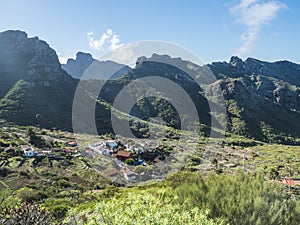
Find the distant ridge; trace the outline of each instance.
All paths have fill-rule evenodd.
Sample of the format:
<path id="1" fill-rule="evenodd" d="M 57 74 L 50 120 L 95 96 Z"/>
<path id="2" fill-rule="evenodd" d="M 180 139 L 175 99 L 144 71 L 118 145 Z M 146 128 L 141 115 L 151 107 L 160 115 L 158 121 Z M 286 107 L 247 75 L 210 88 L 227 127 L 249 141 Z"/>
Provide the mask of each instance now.
<path id="1" fill-rule="evenodd" d="M 91 54 L 87 53 L 79 52 L 76 55 L 76 59 L 68 59 L 67 64 L 62 64 L 62 68 L 70 75 L 75 78 L 84 79 L 88 80 L 89 79 L 116 79 L 123 75 L 131 69 L 128 66 L 111 61 L 100 61 L 93 58 Z"/>

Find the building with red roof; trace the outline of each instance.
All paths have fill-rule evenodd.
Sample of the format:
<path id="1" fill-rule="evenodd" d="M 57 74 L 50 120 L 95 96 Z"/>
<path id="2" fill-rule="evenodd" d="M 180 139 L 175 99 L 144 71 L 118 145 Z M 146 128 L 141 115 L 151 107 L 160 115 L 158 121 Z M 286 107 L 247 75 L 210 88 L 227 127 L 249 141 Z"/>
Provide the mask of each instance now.
<path id="1" fill-rule="evenodd" d="M 128 151 L 118 151 L 116 155 L 116 157 L 118 160 L 125 161 L 126 159 L 133 158 L 133 153 Z"/>
<path id="2" fill-rule="evenodd" d="M 292 179 L 285 179 L 284 178 L 283 183 L 288 185 L 291 186 L 295 187 L 296 185 L 295 181 Z"/>

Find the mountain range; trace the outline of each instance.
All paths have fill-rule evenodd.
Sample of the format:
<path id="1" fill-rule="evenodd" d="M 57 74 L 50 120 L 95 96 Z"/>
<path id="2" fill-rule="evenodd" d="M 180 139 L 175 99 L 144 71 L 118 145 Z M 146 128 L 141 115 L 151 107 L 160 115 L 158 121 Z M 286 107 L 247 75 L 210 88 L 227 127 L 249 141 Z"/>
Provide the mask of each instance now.
<path id="1" fill-rule="evenodd" d="M 127 72 L 131 67 L 111 61 L 100 61 L 93 58 L 91 54 L 82 52 L 78 52 L 76 55 L 76 59 L 68 59 L 66 64 L 62 64 L 62 68 L 70 75 L 75 78 L 84 79 L 88 80 L 89 79 L 116 79 Z"/>
<path id="2" fill-rule="evenodd" d="M 60 65 L 56 52 L 47 43 L 35 37 L 30 39 L 24 31 L 5 31 L 0 34 L 0 117 L 3 121 L 23 125 L 38 125 L 42 127 L 72 130 L 72 107 L 74 94 L 80 78 L 84 75 L 83 86 L 92 92 L 97 87 L 106 82 L 100 94 L 96 97 L 98 102 L 95 111 L 97 127 L 99 133 L 113 132 L 111 124 L 112 106 L 115 98 L 121 90 L 133 80 L 153 75 L 166 78 L 176 83 L 190 95 L 197 109 L 201 124 L 208 130 L 203 133 L 209 133 L 212 118 L 218 116 L 209 114 L 209 103 L 218 104 L 214 99 L 221 96 L 225 99 L 227 115 L 227 134 L 235 134 L 267 142 L 296 143 L 300 135 L 300 128 L 298 124 L 300 117 L 300 65 L 286 61 L 282 61 L 271 63 L 249 58 L 244 61 L 237 57 L 232 57 L 229 62 L 216 62 L 203 66 L 199 66 L 179 58 L 173 58 L 169 56 L 153 54 L 150 58 L 142 57 L 138 59 L 135 69 L 111 61 L 101 62 L 92 58 L 91 54 L 78 52 L 75 60 L 69 59 L 66 65 Z M 138 136 L 147 133 L 147 127 L 143 122 L 148 121 L 153 117 L 160 117 L 171 127 L 180 129 L 179 115 L 171 104 L 158 97 L 150 97 L 141 100 L 135 104 L 130 113 L 137 122 L 132 122 L 132 128 Z M 189 75 L 200 77 L 210 69 L 217 80 L 208 80 L 202 79 L 203 83 L 200 87 Z M 122 116 L 116 116 L 120 123 L 124 122 Z M 87 72 L 94 64 L 96 69 Z M 99 75 L 101 79 L 95 80 Z"/>

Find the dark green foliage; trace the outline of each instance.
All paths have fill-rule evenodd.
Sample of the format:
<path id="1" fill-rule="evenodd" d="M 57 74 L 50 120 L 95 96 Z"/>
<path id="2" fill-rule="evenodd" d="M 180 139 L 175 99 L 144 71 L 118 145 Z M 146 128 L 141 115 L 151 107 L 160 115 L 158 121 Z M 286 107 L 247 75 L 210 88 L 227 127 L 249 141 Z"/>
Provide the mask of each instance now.
<path id="1" fill-rule="evenodd" d="M 18 197 L 24 202 L 32 203 L 37 202 L 48 197 L 42 190 L 35 190 L 27 187 L 23 187 L 16 191 L 16 196 Z"/>
<path id="2" fill-rule="evenodd" d="M 136 105 L 132 108 L 131 113 L 134 117 L 135 116 L 139 117 L 146 121 L 150 118 L 158 117 L 162 119 L 166 124 L 167 126 L 172 127 L 178 129 L 180 129 L 180 119 L 178 113 L 177 113 L 175 108 L 167 101 L 160 97 L 152 97 L 148 98 L 144 98 L 138 101 Z"/>
<path id="3" fill-rule="evenodd" d="M 0 146 L 3 147 L 9 147 L 9 143 L 8 143 L 4 141 L 0 141 Z"/>
<path id="4" fill-rule="evenodd" d="M 113 221 L 123 221 L 122 224 L 128 224 L 135 219 L 130 216 L 138 216 L 127 213 L 127 209 L 133 211 L 150 212 L 142 218 L 147 219 L 148 223 L 152 224 L 149 219 L 155 220 L 156 215 L 161 215 L 153 209 L 162 207 L 166 210 L 170 210 L 170 207 L 175 207 L 180 206 L 180 213 L 175 215 L 173 219 L 179 215 L 186 216 L 185 212 L 191 212 L 196 209 L 208 212 L 207 217 L 215 220 L 221 218 L 225 223 L 236 225 L 247 225 L 251 224 L 256 225 L 298 225 L 300 220 L 300 203 L 296 200 L 278 184 L 266 181 L 262 175 L 249 175 L 239 171 L 232 175 L 224 174 L 219 175 L 212 173 L 206 177 L 202 177 L 199 173 L 183 171 L 170 176 L 165 182 L 159 183 L 149 183 L 143 186 L 132 188 L 119 189 L 119 191 L 110 192 L 109 189 L 101 193 L 100 197 L 95 205 L 87 204 L 82 204 L 69 212 L 67 221 L 74 220 L 78 222 L 85 218 L 86 222 L 91 221 L 91 218 L 97 217 L 97 221 L 104 219 L 104 224 L 109 224 Z M 155 205 L 147 204 L 148 198 L 155 199 Z M 118 212 L 118 217 L 113 216 L 116 211 Z M 173 221 L 168 216 L 168 222 Z M 139 196 L 144 196 L 141 200 Z M 122 214 L 125 210 L 126 214 Z"/>
<path id="5" fill-rule="evenodd" d="M 71 186 L 69 182 L 65 179 L 60 179 L 57 181 L 57 185 L 63 188 L 67 188 Z"/>
<path id="6" fill-rule="evenodd" d="M 46 144 L 44 140 L 43 140 L 41 136 L 38 136 L 32 127 L 28 127 L 27 131 L 28 141 L 31 144 L 37 147 L 45 147 Z"/>
<path id="7" fill-rule="evenodd" d="M 51 212 L 54 214 L 57 219 L 60 219 L 64 217 L 68 210 L 74 207 L 74 202 L 71 201 L 66 198 L 58 199 L 50 198 L 48 199 L 47 199 L 43 205 L 45 207 Z"/>
<path id="8" fill-rule="evenodd" d="M 51 213 L 47 210 L 43 209 L 38 205 L 36 204 L 22 203 L 13 207 L 6 207 L 0 206 L 0 223 L 4 225 L 33 225 L 37 224 L 42 225 L 46 225 L 57 224 L 57 222 L 54 218 L 53 214 Z"/>
<path id="9" fill-rule="evenodd" d="M 211 174 L 203 180 L 198 173 L 182 172 L 169 178 L 167 182 L 172 188 L 175 188 L 175 192 L 178 197 L 177 201 L 185 207 L 190 208 L 197 206 L 209 210 L 209 216 L 213 218 L 221 218 L 233 225 L 264 224 L 276 225 L 281 224 L 291 225 L 293 224 L 298 225 L 300 220 L 299 202 L 292 199 L 290 195 L 283 190 L 283 187 L 276 184 L 271 184 L 265 181 L 263 177 L 259 175 L 253 176 L 240 172 L 234 175 L 221 175 Z"/>
<path id="10" fill-rule="evenodd" d="M 184 224 L 191 225 L 201 224 L 210 225 L 225 225 L 224 221 L 217 219 L 218 220 L 207 219 L 207 212 L 206 212 L 196 207 L 191 210 L 182 209 L 181 205 L 178 204 L 174 204 L 172 197 L 165 195 L 165 191 L 161 189 L 156 189 L 157 193 L 154 194 L 146 190 L 144 191 L 139 191 L 131 190 L 126 193 L 125 192 L 120 196 L 116 196 L 107 201 L 103 200 L 99 202 L 91 208 L 76 208 L 70 211 L 64 223 L 71 224 L 122 224 L 126 225 L 137 224 L 147 224 L 151 225 L 160 224 L 167 224 L 180 225 Z"/>
<path id="11" fill-rule="evenodd" d="M 134 159 L 130 158 L 128 159 L 126 159 L 125 162 L 127 165 L 134 165 Z"/>
<path id="12" fill-rule="evenodd" d="M 1 167 L 3 168 L 0 168 L 0 177 L 4 177 L 8 175 L 11 171 L 11 170 L 5 167 Z"/>
<path id="13" fill-rule="evenodd" d="M 147 168 L 141 165 L 139 165 L 134 168 L 134 172 L 138 173 L 139 174 L 140 174 L 146 171 L 147 169 Z"/>
<path id="14" fill-rule="evenodd" d="M 188 165 L 191 166 L 196 166 L 200 164 L 201 164 L 202 161 L 200 157 L 194 156 L 192 157 L 188 160 Z"/>

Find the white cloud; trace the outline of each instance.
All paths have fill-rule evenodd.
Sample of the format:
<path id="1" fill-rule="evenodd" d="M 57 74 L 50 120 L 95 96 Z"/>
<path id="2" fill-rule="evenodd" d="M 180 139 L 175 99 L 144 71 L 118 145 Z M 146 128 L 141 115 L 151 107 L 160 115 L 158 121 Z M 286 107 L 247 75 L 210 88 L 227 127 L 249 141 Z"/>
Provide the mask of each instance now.
<path id="1" fill-rule="evenodd" d="M 138 43 L 130 43 L 132 44 L 128 44 L 120 46 L 120 48 L 115 49 L 111 51 L 107 54 L 100 58 L 101 61 L 104 61 L 109 60 L 114 61 L 118 63 L 127 65 L 131 67 L 135 67 L 135 63 L 138 57 L 142 55 L 143 54 L 140 54 L 136 51 L 139 45 Z"/>
<path id="2" fill-rule="evenodd" d="M 107 45 L 109 50 L 113 50 L 123 45 L 123 44 L 120 43 L 120 39 L 119 36 L 113 33 L 112 29 L 107 29 L 106 32 L 101 35 L 99 39 L 97 39 L 94 37 L 94 33 L 92 32 L 87 33 L 87 37 L 89 42 L 90 49 L 91 48 L 95 50 L 100 50 L 105 47 L 106 47 Z"/>
<path id="3" fill-rule="evenodd" d="M 286 8 L 285 4 L 279 1 L 273 1 L 263 2 L 260 0 L 241 0 L 239 4 L 230 9 L 230 12 L 236 16 L 236 22 L 240 24 L 245 25 L 247 29 L 240 37 L 243 44 L 236 51 L 235 55 L 243 56 L 247 54 L 253 50 L 254 44 L 257 38 L 259 33 L 263 26 L 269 23 L 274 19 L 275 19 L 277 15 L 280 10 Z"/>
<path id="4" fill-rule="evenodd" d="M 59 53 L 57 53 L 59 61 L 61 64 L 66 64 L 68 59 L 70 58 L 74 58 L 73 57 L 69 55 L 67 56 L 62 56 L 61 53 L 57 52 Z"/>
<path id="5" fill-rule="evenodd" d="M 110 42 L 109 40 L 110 44 L 109 48 L 110 50 L 114 50 L 119 47 L 123 46 L 123 44 L 120 44 L 120 39 L 118 35 L 113 35 L 110 40 Z"/>

